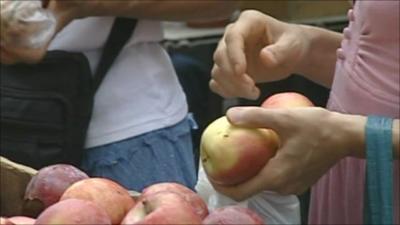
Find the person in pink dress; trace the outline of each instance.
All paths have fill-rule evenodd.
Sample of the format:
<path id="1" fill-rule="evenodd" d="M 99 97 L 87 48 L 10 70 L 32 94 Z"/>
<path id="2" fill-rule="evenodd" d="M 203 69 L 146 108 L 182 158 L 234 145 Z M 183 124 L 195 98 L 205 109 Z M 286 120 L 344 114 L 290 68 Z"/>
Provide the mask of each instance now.
<path id="1" fill-rule="evenodd" d="M 327 109 L 317 107 L 292 109 L 267 109 L 256 107 L 235 107 L 228 110 L 227 115 L 232 123 L 243 126 L 272 128 L 280 135 L 282 145 L 276 156 L 270 160 L 259 174 L 245 183 L 232 187 L 225 187 L 214 184 L 215 189 L 237 200 L 245 199 L 263 190 L 271 190 L 283 194 L 300 194 L 312 186 L 309 216 L 309 224 L 363 224 L 365 175 L 366 171 L 366 124 L 370 114 L 393 119 L 392 125 L 393 179 L 393 207 L 394 223 L 399 224 L 399 160 L 400 74 L 399 68 L 400 14 L 400 1 L 383 1 L 356 1 L 348 12 L 349 24 L 342 34 L 310 26 L 285 23 L 255 10 L 243 11 L 236 22 L 227 26 L 225 33 L 214 54 L 215 63 L 209 88 L 225 97 L 242 97 L 250 99 L 258 99 L 260 91 L 254 83 L 265 82 L 283 79 L 294 73 L 303 75 L 307 78 L 331 89 Z"/>

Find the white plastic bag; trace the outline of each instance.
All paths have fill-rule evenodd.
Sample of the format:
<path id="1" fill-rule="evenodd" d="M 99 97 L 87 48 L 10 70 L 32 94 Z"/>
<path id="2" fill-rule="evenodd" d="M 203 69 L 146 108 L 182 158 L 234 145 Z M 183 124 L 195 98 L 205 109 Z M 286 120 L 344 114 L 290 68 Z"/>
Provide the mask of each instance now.
<path id="1" fill-rule="evenodd" d="M 50 12 L 42 7 L 42 0 L 36 0 L 22 1 L 20 0 L 0 0 L 0 26 L 1 24 L 0 36 L 1 44 L 9 46 L 18 47 L 37 48 L 41 47 L 47 43 L 53 35 L 55 31 L 56 21 L 54 15 Z"/>
<path id="2" fill-rule="evenodd" d="M 230 198 L 215 191 L 215 190 L 210 183 L 200 162 L 198 181 L 195 188 L 197 192 L 207 204 L 210 210 L 229 205 L 240 205 L 251 209 L 259 214 L 263 218 L 265 223 L 269 225 L 276 224 L 301 224 L 300 213 L 300 204 L 297 196 L 293 195 L 283 196 L 273 192 L 267 191 L 262 192 L 252 197 L 241 202 L 238 202 Z"/>
<path id="3" fill-rule="evenodd" d="M 284 196 L 273 192 L 268 191 L 264 191 L 254 196 L 248 200 L 248 208 L 252 209 L 261 215 L 264 219 L 265 223 L 269 225 L 276 224 L 301 224 L 300 207 L 300 203 L 296 195 L 288 195 Z"/>

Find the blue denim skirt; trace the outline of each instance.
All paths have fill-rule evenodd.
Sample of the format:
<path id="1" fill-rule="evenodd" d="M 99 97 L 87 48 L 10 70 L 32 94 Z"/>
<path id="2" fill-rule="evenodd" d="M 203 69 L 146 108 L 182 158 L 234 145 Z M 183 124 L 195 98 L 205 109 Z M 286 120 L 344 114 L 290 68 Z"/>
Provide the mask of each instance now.
<path id="1" fill-rule="evenodd" d="M 92 177 L 104 177 L 116 181 L 129 190 L 141 191 L 146 187 L 152 184 L 162 182 L 175 182 L 180 183 L 194 190 L 197 179 L 192 144 L 191 130 L 195 124 L 192 118 L 189 116 L 184 120 L 173 126 L 146 133 L 142 135 L 120 141 L 102 146 L 86 149 L 85 155 L 82 164 L 82 169 Z"/>

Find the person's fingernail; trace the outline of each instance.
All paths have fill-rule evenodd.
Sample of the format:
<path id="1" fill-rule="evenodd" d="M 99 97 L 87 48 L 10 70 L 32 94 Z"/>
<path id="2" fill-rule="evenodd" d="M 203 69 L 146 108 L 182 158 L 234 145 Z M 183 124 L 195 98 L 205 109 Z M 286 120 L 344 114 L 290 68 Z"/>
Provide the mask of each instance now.
<path id="1" fill-rule="evenodd" d="M 251 94 L 252 100 L 254 100 L 258 99 L 260 95 L 260 91 L 259 90 L 256 86 L 252 86 L 251 90 Z"/>
<path id="2" fill-rule="evenodd" d="M 230 108 L 227 112 L 227 116 L 230 122 L 234 123 L 235 124 L 240 122 L 242 118 L 243 110 L 243 108 L 239 107 L 232 107 L 234 108 Z"/>
<path id="3" fill-rule="evenodd" d="M 237 62 L 234 66 L 234 70 L 235 74 L 242 74 L 243 73 L 242 68 L 242 66 L 238 63 Z"/>
<path id="4" fill-rule="evenodd" d="M 268 60 L 268 62 L 274 65 L 278 63 L 278 62 L 274 53 L 275 52 L 272 52 L 268 47 L 263 49 L 262 49 L 261 53 L 265 55 L 263 56 L 266 56 Z"/>

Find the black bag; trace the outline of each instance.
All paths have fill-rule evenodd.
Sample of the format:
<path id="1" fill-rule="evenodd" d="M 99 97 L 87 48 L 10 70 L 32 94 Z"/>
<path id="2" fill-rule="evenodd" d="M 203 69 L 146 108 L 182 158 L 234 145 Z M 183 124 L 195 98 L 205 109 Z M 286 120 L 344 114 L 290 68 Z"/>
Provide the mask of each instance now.
<path id="1" fill-rule="evenodd" d="M 1 65 L 1 155 L 14 161 L 37 169 L 56 163 L 68 163 L 79 167 L 82 157 L 85 138 L 93 107 L 94 95 L 105 75 L 122 48 L 131 36 L 136 25 L 137 20 L 124 18 L 117 18 L 114 23 L 105 46 L 96 73 L 92 76 L 87 58 L 81 53 L 74 53 L 62 51 L 49 51 L 41 63 L 33 65 L 24 64 L 12 65 Z"/>

